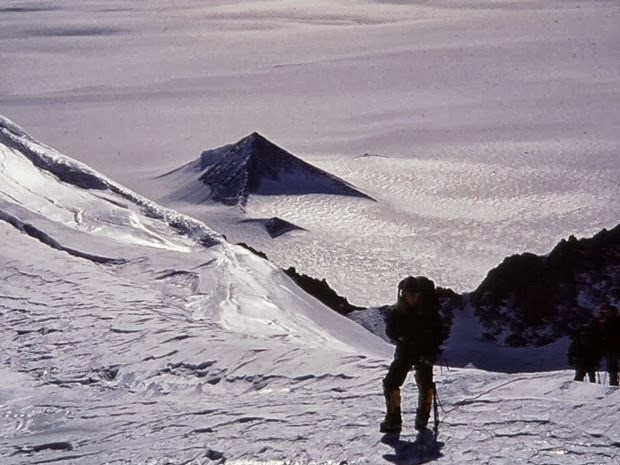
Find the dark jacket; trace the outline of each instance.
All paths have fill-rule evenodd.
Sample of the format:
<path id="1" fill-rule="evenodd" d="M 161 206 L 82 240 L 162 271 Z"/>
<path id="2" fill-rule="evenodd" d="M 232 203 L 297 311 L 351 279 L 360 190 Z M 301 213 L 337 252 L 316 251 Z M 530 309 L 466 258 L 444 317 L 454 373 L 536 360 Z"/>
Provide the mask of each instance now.
<path id="1" fill-rule="evenodd" d="M 422 296 L 419 303 L 413 308 L 408 308 L 407 304 L 402 300 L 392 307 L 386 321 L 386 334 L 397 346 L 396 356 L 417 362 L 423 359 L 434 363 L 438 356 L 442 338 L 442 328 L 439 313 L 439 303 L 433 292 L 431 296 Z"/>
<path id="2" fill-rule="evenodd" d="M 569 357 L 569 365 L 576 368 L 591 369 L 598 369 L 603 354 L 600 337 L 600 333 L 596 325 L 590 325 L 581 328 L 573 337 L 569 350 L 568 359 Z"/>
<path id="3" fill-rule="evenodd" d="M 607 356 L 618 356 L 620 349 L 620 318 L 614 316 L 608 318 L 603 322 L 598 322 L 598 329 L 600 336 L 600 342 L 602 346 L 603 354 Z"/>

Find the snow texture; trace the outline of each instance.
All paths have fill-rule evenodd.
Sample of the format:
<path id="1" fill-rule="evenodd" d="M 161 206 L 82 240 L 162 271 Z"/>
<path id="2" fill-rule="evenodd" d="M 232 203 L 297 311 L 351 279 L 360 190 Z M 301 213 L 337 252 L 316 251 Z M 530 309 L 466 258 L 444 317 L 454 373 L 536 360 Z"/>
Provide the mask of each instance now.
<path id="1" fill-rule="evenodd" d="M 376 431 L 384 412 L 380 383 L 392 355 L 389 345 L 305 295 L 275 266 L 223 241 L 217 232 L 266 252 L 278 265 L 325 278 L 358 306 L 392 302 L 396 283 L 406 274 L 428 275 L 441 286 L 469 292 L 507 255 L 526 251 L 543 255 L 568 234 L 584 237 L 617 225 L 619 206 L 619 114 L 618 2 L 603 0 L 485 0 L 391 1 L 265 0 L 37 1 L 7 0 L 0 5 L 0 110 L 41 139 L 95 168 L 91 169 L 31 139 L 5 119 L 0 128 L 0 464 L 38 463 L 164 465 L 228 463 L 237 465 L 400 464 L 617 464 L 620 457 L 619 390 L 602 384 L 575 383 L 569 370 L 548 371 L 562 355 L 564 341 L 536 349 L 498 348 L 487 340 L 471 306 L 454 315 L 455 327 L 443 354 L 452 367 L 434 370 L 444 411 L 438 438 L 417 437 L 411 428 L 416 394 L 410 379 L 403 391 L 405 430 L 399 441 L 384 440 Z M 249 196 L 245 215 L 237 208 L 180 202 L 153 203 L 174 190 L 146 180 L 182 164 L 207 147 L 219 147 L 254 131 L 265 133 L 311 164 L 352 183 L 378 201 L 331 195 Z M 271 238 L 262 225 L 239 220 L 279 217 L 306 229 Z M 575 298 L 586 308 L 600 299 L 596 293 L 582 292 Z"/>
<path id="2" fill-rule="evenodd" d="M 460 463 L 617 463 L 619 446 L 618 388 L 573 382 L 569 371 L 502 374 L 473 369 L 435 368 L 442 409 L 439 437 L 412 434 L 415 389 L 404 388 L 405 432 L 398 441 L 378 435 L 377 425 L 384 411 L 380 384 L 390 359 L 390 346 L 357 324 L 333 312 L 300 290 L 280 269 L 247 250 L 222 242 L 208 249 L 179 234 L 166 222 L 131 206 L 125 196 L 69 183 L 38 167 L 21 151 L 1 144 L 0 199 L 3 213 L 0 230 L 4 245 L 0 258 L 0 375 L 0 460 L 8 465 L 59 462 L 79 464 L 295 464 Z M 482 350 L 464 329 L 448 340 L 446 354 L 461 365 L 492 361 L 496 353 Z M 108 263 L 91 258 L 110 250 L 123 259 Z M 80 179 L 82 166 L 62 157 Z M 92 170 L 82 167 L 93 179 L 106 180 Z M 53 236 L 60 237 L 72 247 L 59 247 Z M 525 354 L 511 351 L 520 360 Z"/>
<path id="3" fill-rule="evenodd" d="M 615 0 L 444 0 L 440 1 L 296 0 L 243 1 L 153 0 L 148 2 L 59 0 L 53 2 L 6 0 L 0 35 L 0 111 L 41 139 L 139 193 L 156 201 L 172 191 L 146 180 L 177 167 L 209 148 L 227 145 L 257 130 L 304 160 L 355 185 L 378 202 L 339 196 L 250 196 L 246 213 L 255 218 L 280 217 L 310 231 L 283 235 L 276 242 L 258 225 L 238 225 L 239 215 L 188 204 L 163 204 L 199 219 L 233 241 L 249 243 L 283 267 L 295 266 L 302 273 L 327 278 L 338 293 L 360 306 L 377 306 L 392 300 L 395 285 L 405 274 L 429 275 L 438 285 L 469 293 L 508 255 L 525 252 L 544 254 L 569 234 L 584 238 L 618 223 L 619 202 L 620 96 L 617 85 L 620 75 L 617 19 L 620 6 Z"/>
<path id="4" fill-rule="evenodd" d="M 222 241 L 221 236 L 194 219 L 155 204 L 147 199 L 125 188 L 78 162 L 65 157 L 54 150 L 35 141 L 19 127 L 0 114 L 0 162 L 8 175 L 3 181 L 4 194 L 17 200 L 18 205 L 22 203 L 17 197 L 21 195 L 32 196 L 39 196 L 39 200 L 46 200 L 54 206 L 50 209 L 61 215 L 71 214 L 74 218 L 73 224 L 79 227 L 83 218 L 83 211 L 70 203 L 66 205 L 57 205 L 54 199 L 47 198 L 44 192 L 32 192 L 33 187 L 48 183 L 55 184 L 49 175 L 61 181 L 63 190 L 72 191 L 66 185 L 96 191 L 87 196 L 79 196 L 92 198 L 98 196 L 112 205 L 112 210 L 127 210 L 128 216 L 127 221 L 132 222 L 134 217 L 125 202 L 133 203 L 148 218 L 163 220 L 172 228 L 206 246 L 216 245 Z M 47 208 L 36 207 L 39 213 L 44 213 L 51 208 L 43 202 Z M 106 193 L 118 197 L 120 201 L 110 200 L 105 197 Z M 98 231 L 108 226 L 97 226 Z"/>

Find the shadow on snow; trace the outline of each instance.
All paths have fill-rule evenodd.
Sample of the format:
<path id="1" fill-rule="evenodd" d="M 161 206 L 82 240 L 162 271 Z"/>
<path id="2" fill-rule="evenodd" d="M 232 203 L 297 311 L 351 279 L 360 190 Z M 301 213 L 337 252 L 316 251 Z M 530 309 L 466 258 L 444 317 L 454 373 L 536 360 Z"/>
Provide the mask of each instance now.
<path id="1" fill-rule="evenodd" d="M 426 429 L 418 433 L 413 442 L 407 440 L 401 439 L 398 434 L 386 434 L 382 437 L 381 442 L 388 445 L 394 449 L 394 453 L 388 454 L 384 454 L 383 457 L 386 461 L 399 465 L 414 465 L 426 463 L 436 460 L 443 456 L 440 449 L 444 446 L 444 442 L 438 442 L 435 436 L 431 430 Z"/>

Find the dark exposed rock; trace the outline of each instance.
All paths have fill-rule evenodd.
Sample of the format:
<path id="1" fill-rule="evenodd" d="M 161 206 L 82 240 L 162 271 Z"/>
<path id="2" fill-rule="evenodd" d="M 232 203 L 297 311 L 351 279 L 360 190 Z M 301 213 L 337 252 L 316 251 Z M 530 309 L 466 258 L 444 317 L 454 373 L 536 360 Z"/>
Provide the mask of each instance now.
<path id="1" fill-rule="evenodd" d="M 266 260 L 269 260 L 267 256 L 264 252 L 258 250 L 243 242 L 241 242 L 236 244 L 248 250 L 254 254 Z"/>
<path id="2" fill-rule="evenodd" d="M 289 222 L 280 218 L 276 217 L 266 219 L 262 218 L 241 220 L 241 223 L 258 223 L 263 225 L 271 237 L 274 238 L 278 237 L 288 232 L 295 230 L 307 231 L 306 229 Z"/>
<path id="3" fill-rule="evenodd" d="M 440 313 L 442 324 L 442 341 L 447 340 L 451 330 L 454 317 L 454 310 L 463 307 L 463 296 L 457 293 L 450 288 L 436 287 L 436 291 L 441 307 Z"/>
<path id="4" fill-rule="evenodd" d="M 339 295 L 330 287 L 325 279 L 320 280 L 311 277 L 307 275 L 298 273 L 294 267 L 290 267 L 283 271 L 289 276 L 305 291 L 317 299 L 330 308 L 341 314 L 346 315 L 352 311 L 362 309 L 350 304 L 347 299 Z"/>
<path id="5" fill-rule="evenodd" d="M 331 194 L 371 199 L 363 193 L 347 182 L 300 159 L 255 132 L 235 143 L 203 152 L 201 158 L 159 177 L 168 179 L 181 186 L 168 197 L 192 203 L 200 203 L 210 200 L 228 205 L 245 205 L 250 194 L 273 195 Z"/>
<path id="6" fill-rule="evenodd" d="M 325 279 L 320 280 L 307 275 L 298 273 L 294 267 L 282 270 L 297 283 L 303 290 L 317 299 L 330 308 L 341 314 L 345 315 L 355 310 L 359 310 L 363 308 L 351 305 L 346 298 L 339 296 L 329 285 Z M 242 246 L 256 255 L 264 259 L 269 260 L 266 254 L 257 250 L 245 243 L 238 243 L 237 245 Z"/>
<path id="7" fill-rule="evenodd" d="M 548 255 L 540 256 L 529 253 L 508 257 L 496 268 L 490 271 L 486 278 L 471 295 L 471 301 L 479 318 L 486 329 L 486 337 L 494 341 L 501 335 L 503 340 L 499 342 L 512 346 L 543 345 L 571 332 L 581 324 L 591 318 L 592 310 L 602 303 L 617 303 L 620 299 L 620 224 L 611 230 L 603 230 L 591 238 L 577 240 L 574 236 L 560 242 Z"/>

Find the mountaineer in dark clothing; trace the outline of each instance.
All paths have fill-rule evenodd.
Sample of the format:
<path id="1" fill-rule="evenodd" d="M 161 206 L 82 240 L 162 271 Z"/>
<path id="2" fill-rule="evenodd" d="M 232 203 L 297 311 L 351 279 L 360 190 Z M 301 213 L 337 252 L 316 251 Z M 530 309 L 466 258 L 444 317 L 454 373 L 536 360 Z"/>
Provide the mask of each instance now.
<path id="1" fill-rule="evenodd" d="M 600 338 L 600 342 L 602 349 L 602 354 L 606 361 L 606 370 L 609 376 L 610 381 L 610 385 L 619 386 L 619 381 L 618 377 L 619 373 L 620 341 L 620 320 L 618 316 L 618 308 L 612 305 L 603 305 L 598 308 L 597 315 L 597 321 Z"/>
<path id="2" fill-rule="evenodd" d="M 430 414 L 434 390 L 433 375 L 433 365 L 437 359 L 442 338 L 441 323 L 439 312 L 439 303 L 432 280 L 422 277 L 415 278 L 410 276 L 399 282 L 397 303 L 392 307 L 386 322 L 386 334 L 396 345 L 394 359 L 383 381 L 383 388 L 387 410 L 385 419 L 380 426 L 380 432 L 398 432 L 401 428 L 400 388 L 403 384 L 410 370 L 415 367 L 415 378 L 418 389 L 418 405 L 416 413 L 415 428 L 421 430 L 426 427 Z"/>
<path id="3" fill-rule="evenodd" d="M 588 374 L 589 379 L 592 383 L 596 382 L 596 372 L 599 367 L 602 355 L 598 331 L 596 324 L 586 324 L 581 326 L 574 336 L 570 345 L 568 357 L 569 365 L 575 368 L 575 381 L 584 381 L 585 375 Z"/>

